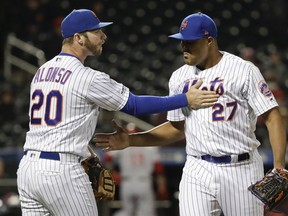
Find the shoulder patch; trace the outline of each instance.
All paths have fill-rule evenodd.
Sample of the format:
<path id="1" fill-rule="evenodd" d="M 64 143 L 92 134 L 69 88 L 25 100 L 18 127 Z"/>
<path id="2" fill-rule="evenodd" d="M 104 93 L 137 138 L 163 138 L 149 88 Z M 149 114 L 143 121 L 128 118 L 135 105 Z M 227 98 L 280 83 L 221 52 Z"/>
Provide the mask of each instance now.
<path id="1" fill-rule="evenodd" d="M 272 95 L 272 93 L 267 83 L 263 80 L 261 80 L 258 85 L 259 90 L 263 95 L 267 97 L 271 97 Z"/>

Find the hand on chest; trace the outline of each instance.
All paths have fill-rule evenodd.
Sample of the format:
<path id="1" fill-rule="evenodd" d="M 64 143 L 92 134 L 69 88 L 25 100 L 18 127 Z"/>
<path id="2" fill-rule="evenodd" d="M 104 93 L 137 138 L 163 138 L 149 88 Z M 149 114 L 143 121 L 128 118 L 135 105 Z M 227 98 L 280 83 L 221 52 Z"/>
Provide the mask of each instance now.
<path id="1" fill-rule="evenodd" d="M 205 109 L 194 110 L 197 114 L 197 116 L 201 115 L 203 120 L 205 119 L 210 122 L 229 121 L 234 119 L 236 114 L 237 114 L 237 110 L 239 106 L 238 101 L 242 101 L 241 94 L 239 87 L 240 82 L 237 84 L 235 80 L 230 80 L 220 77 L 204 78 L 199 77 L 199 78 L 190 79 L 184 82 L 182 93 L 187 92 L 190 87 L 196 84 L 200 78 L 203 82 L 199 89 L 205 91 L 215 91 L 220 96 L 218 100 L 212 107 Z M 190 115 L 190 112 L 183 112 L 186 116 Z"/>
<path id="2" fill-rule="evenodd" d="M 206 80 L 206 83 L 204 78 L 198 78 L 190 79 L 184 82 L 184 86 L 182 92 L 182 93 L 186 93 L 189 89 L 189 88 L 197 83 L 197 81 L 201 79 L 203 82 L 199 89 L 202 90 L 207 91 L 215 91 L 217 94 L 222 95 L 223 95 L 225 91 L 224 84 L 224 79 L 219 77 L 217 77 L 211 80 Z"/>

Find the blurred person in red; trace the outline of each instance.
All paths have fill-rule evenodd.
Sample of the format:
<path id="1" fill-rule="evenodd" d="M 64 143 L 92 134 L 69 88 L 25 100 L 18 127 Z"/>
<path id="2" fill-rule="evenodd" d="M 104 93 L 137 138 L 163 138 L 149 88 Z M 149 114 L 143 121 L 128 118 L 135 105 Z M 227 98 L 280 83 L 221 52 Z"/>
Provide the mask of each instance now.
<path id="1" fill-rule="evenodd" d="M 112 216 L 156 216 L 155 201 L 157 199 L 164 200 L 168 199 L 168 193 L 166 185 L 166 179 L 164 173 L 164 168 L 160 161 L 160 156 L 157 148 L 153 147 L 149 148 L 134 147 L 128 148 L 122 151 L 108 152 L 105 156 L 106 165 L 113 167 L 113 164 L 118 165 L 120 172 L 114 171 L 115 182 L 119 184 L 120 195 L 120 199 L 122 202 L 122 208 Z M 134 123 L 127 123 L 126 130 L 129 134 L 137 131 L 136 127 Z M 155 179 L 156 195 L 154 191 L 154 181 Z"/>

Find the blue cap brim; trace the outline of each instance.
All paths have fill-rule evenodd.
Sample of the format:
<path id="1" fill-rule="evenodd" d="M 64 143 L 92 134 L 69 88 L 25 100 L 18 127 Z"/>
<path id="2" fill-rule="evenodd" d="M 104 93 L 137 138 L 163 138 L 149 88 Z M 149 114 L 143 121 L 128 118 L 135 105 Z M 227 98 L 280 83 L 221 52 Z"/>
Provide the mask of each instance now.
<path id="1" fill-rule="evenodd" d="M 84 30 L 86 31 L 89 31 L 99 29 L 107 26 L 113 24 L 113 22 L 101 22 L 96 25 L 92 26 L 88 29 Z"/>
<path id="2" fill-rule="evenodd" d="M 99 29 L 109 25 L 113 24 L 113 22 L 101 22 L 96 25 L 92 26 L 89 28 L 84 30 L 83 32 L 86 31 L 91 31 Z M 73 35 L 68 35 L 65 37 L 69 37 Z"/>
<path id="3" fill-rule="evenodd" d="M 102 28 L 109 25 L 113 24 L 113 22 L 101 22 L 96 25 L 92 26 L 89 28 L 85 29 L 85 31 L 90 31 Z"/>
<path id="4" fill-rule="evenodd" d="M 113 24 L 113 22 L 101 22 L 97 25 L 100 26 L 97 28 L 100 28 Z"/>
<path id="5" fill-rule="evenodd" d="M 202 38 L 204 37 L 197 37 L 189 36 L 191 37 L 185 36 L 184 35 L 180 33 L 175 33 L 177 34 L 170 35 L 167 37 L 176 39 L 181 40 L 197 40 Z"/>

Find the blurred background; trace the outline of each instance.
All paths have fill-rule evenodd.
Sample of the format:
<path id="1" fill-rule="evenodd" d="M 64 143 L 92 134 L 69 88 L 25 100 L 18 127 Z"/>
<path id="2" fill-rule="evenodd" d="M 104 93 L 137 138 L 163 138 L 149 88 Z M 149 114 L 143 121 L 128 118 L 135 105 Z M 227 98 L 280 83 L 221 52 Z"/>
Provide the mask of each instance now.
<path id="1" fill-rule="evenodd" d="M 200 1 L 192 0 L 120 0 L 114 1 L 102 0 L 0 0 L 0 21 L 1 25 L 0 48 L 0 159 L 0 215 L 21 215 L 19 208 L 19 203 L 16 186 L 16 170 L 23 153 L 22 148 L 28 128 L 29 84 L 38 66 L 60 52 L 62 40 L 61 36 L 60 25 L 63 18 L 74 9 L 85 8 L 93 10 L 101 21 L 114 21 L 113 25 L 103 29 L 108 38 L 100 57 L 90 57 L 86 60 L 85 65 L 107 73 L 113 78 L 129 87 L 134 94 L 168 95 L 168 81 L 172 72 L 183 64 L 182 56 L 178 42 L 166 36 L 178 32 L 180 24 L 183 18 L 192 13 L 200 11 L 209 15 L 215 20 L 219 31 L 218 41 L 220 49 L 240 56 L 245 59 L 249 60 L 259 67 L 280 105 L 285 125 L 287 125 L 288 63 L 288 49 L 287 45 L 288 31 L 288 2 L 284 0 L 204 0 Z M 165 196 L 157 196 L 155 189 L 155 204 L 157 215 L 178 216 L 178 187 L 185 158 L 185 142 L 180 142 L 168 147 L 160 148 L 160 159 L 166 179 L 165 188 Z M 119 112 L 109 112 L 102 110 L 96 132 L 112 132 L 110 120 L 114 117 L 124 126 L 131 122 L 135 124 L 138 131 L 145 130 L 166 121 L 166 113 L 135 118 Z M 272 155 L 266 127 L 259 118 L 256 134 L 262 145 L 259 150 L 264 159 L 266 171 L 272 167 Z M 103 216 L 109 216 L 121 207 L 121 201 L 117 193 L 117 199 L 112 202 L 99 202 L 99 210 Z M 102 158 L 101 149 L 95 149 Z"/>

